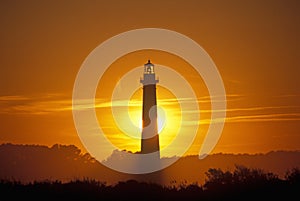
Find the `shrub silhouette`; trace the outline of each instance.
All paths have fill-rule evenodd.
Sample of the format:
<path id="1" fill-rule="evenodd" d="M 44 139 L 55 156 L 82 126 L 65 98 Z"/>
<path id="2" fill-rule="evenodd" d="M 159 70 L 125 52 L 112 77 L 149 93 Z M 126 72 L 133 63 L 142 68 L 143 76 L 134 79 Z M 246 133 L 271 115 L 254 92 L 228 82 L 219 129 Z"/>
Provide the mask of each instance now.
<path id="1" fill-rule="evenodd" d="M 300 169 L 298 168 L 293 168 L 292 170 L 288 170 L 286 173 L 285 178 L 289 183 L 294 184 L 299 186 L 300 184 Z"/>
<path id="2" fill-rule="evenodd" d="M 258 183 L 262 184 L 266 183 L 279 181 L 279 180 L 278 176 L 272 173 L 266 173 L 261 169 L 251 169 L 244 166 L 238 165 L 236 165 L 235 169 L 233 172 L 227 171 L 223 172 L 221 169 L 217 169 L 211 168 L 206 173 L 207 179 L 205 185 L 205 187 L 209 188 L 211 186 L 230 185 L 255 184 L 257 185 Z"/>
<path id="3" fill-rule="evenodd" d="M 202 187 L 197 184 L 188 184 L 182 183 L 179 187 L 169 186 L 163 186 L 155 183 L 139 182 L 135 180 L 130 180 L 123 182 L 119 182 L 113 186 L 99 181 L 86 179 L 84 180 L 77 180 L 64 183 L 60 181 L 52 181 L 36 182 L 25 184 L 16 181 L 0 180 L 0 188 L 1 200 L 13 200 L 18 198 L 36 200 L 83 200 L 87 201 L 92 200 L 167 200 L 243 200 L 266 199 L 282 199 L 287 200 L 298 195 L 300 179 L 300 172 L 298 168 L 287 171 L 285 179 L 280 179 L 274 174 L 269 172 L 265 172 L 261 169 L 252 169 L 242 166 L 237 165 L 232 172 L 219 169 L 210 168 L 206 173 L 207 178 L 205 183 Z"/>
<path id="4" fill-rule="evenodd" d="M 259 199 L 281 198 L 285 199 L 294 194 L 295 196 L 297 191 L 296 189 L 297 184 L 299 188 L 299 179 L 300 173 L 299 169 L 294 169 L 288 173 L 285 180 L 279 179 L 278 176 L 270 172 L 266 172 L 261 169 L 251 169 L 244 166 L 236 165 L 234 172 L 227 171 L 223 171 L 219 169 L 210 168 L 206 173 L 207 178 L 204 187 L 205 191 L 212 197 L 218 199 L 247 199 L 251 200 L 261 198 Z"/>

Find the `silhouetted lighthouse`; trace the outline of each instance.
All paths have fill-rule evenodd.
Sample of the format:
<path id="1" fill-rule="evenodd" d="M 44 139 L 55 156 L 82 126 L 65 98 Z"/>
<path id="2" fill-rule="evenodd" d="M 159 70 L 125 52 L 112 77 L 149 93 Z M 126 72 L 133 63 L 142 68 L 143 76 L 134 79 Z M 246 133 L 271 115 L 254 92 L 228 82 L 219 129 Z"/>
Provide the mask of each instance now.
<path id="1" fill-rule="evenodd" d="M 143 77 L 144 78 L 139 81 L 143 84 L 143 112 L 142 116 L 143 124 L 142 134 L 141 147 L 141 152 L 142 154 L 146 154 L 154 152 L 158 152 L 158 158 L 160 157 L 159 150 L 160 152 L 159 144 L 159 140 L 157 122 L 157 108 L 156 87 L 156 83 L 158 83 L 158 81 L 155 77 L 154 66 L 148 59 L 148 63 L 144 64 L 144 72 Z"/>

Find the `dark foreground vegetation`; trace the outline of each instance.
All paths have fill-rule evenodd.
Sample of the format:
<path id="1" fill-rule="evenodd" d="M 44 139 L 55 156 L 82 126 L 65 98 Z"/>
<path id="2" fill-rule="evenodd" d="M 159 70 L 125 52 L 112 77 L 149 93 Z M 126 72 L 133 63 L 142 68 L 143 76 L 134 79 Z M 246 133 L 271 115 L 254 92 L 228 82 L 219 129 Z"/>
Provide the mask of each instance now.
<path id="1" fill-rule="evenodd" d="M 206 171 L 206 181 L 203 185 L 193 184 L 188 184 L 183 183 L 176 186 L 163 186 L 154 183 L 140 182 L 133 180 L 129 180 L 124 182 L 120 182 L 114 185 L 110 185 L 94 180 L 76 180 L 64 183 L 59 181 L 51 181 L 24 183 L 16 181 L 0 180 L 0 192 L 1 200 L 56 200 L 82 200 L 86 201 L 93 200 L 137 200 L 141 201 L 148 200 L 260 200 L 264 199 L 268 200 L 273 199 L 291 200 L 299 198 L 300 182 L 300 170 L 297 168 L 287 171 L 285 178 L 281 179 L 273 173 L 265 172 L 261 169 L 252 169 L 242 166 L 237 166 L 232 172 L 213 168 Z"/>

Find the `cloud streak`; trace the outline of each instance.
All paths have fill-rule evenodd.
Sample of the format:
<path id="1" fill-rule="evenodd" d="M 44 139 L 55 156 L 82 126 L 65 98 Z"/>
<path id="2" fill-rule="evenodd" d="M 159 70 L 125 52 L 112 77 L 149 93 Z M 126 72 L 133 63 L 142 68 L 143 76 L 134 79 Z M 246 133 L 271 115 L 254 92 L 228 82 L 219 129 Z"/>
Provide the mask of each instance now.
<path id="1" fill-rule="evenodd" d="M 3 114 L 21 114 L 36 115 L 40 115 L 69 110 L 73 110 L 72 109 L 71 101 L 65 98 L 65 95 L 59 94 L 40 94 L 42 95 L 30 96 L 0 96 L 0 109 L 1 107 L 0 113 Z"/>
<path id="2" fill-rule="evenodd" d="M 33 115 L 43 115 L 60 112 L 71 111 L 74 109 L 82 110 L 81 109 L 103 108 L 118 107 L 141 107 L 142 102 L 139 100 L 133 99 L 129 101 L 127 100 L 116 100 L 113 102 L 100 99 L 95 99 L 95 105 L 91 104 L 91 100 L 81 100 L 78 106 L 72 109 L 72 100 L 64 95 L 62 94 L 43 94 L 39 96 L 23 96 L 19 95 L 11 96 L 0 96 L 0 114 L 12 114 L 16 115 L 20 114 Z M 227 116 L 225 120 L 226 123 L 251 122 L 281 121 L 300 121 L 300 106 L 286 106 L 258 106 L 252 107 L 230 108 L 226 109 Z M 191 98 L 171 99 L 163 99 L 159 100 L 160 106 L 171 106 L 176 105 L 180 102 L 188 103 L 191 101 L 198 101 L 198 103 L 209 102 L 211 97 L 206 96 L 195 100 Z M 201 119 L 200 122 L 191 120 L 187 122 L 182 122 L 186 125 L 207 124 L 221 122 L 221 119 Z M 226 97 L 233 102 L 243 96 L 233 94 Z M 184 114 L 199 112 L 190 110 L 191 111 L 183 111 Z M 201 113 L 211 113 L 211 110 L 201 110 Z M 214 111 L 217 112 L 225 112 L 223 111 Z"/>

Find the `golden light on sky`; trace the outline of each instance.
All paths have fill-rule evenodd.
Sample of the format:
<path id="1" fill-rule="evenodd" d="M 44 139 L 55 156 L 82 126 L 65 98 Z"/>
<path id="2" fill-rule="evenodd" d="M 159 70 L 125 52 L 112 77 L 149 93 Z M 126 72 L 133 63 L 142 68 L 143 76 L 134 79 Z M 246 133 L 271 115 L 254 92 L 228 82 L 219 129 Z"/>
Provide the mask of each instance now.
<path id="1" fill-rule="evenodd" d="M 142 114 L 142 87 L 139 81 L 143 73 L 143 65 L 150 57 L 155 66 L 155 71 L 161 82 L 166 81 L 175 83 L 173 92 L 158 83 L 157 88 L 158 115 L 158 125 L 164 121 L 164 126 L 159 134 L 160 142 L 160 146 L 162 150 L 171 143 L 174 138 L 180 132 L 190 136 L 194 129 L 199 127 L 200 122 L 193 117 L 199 110 L 190 111 L 192 106 L 188 101 L 191 101 L 187 91 L 192 90 L 202 98 L 207 96 L 208 92 L 199 74 L 185 61 L 177 56 L 165 52 L 154 50 L 144 50 L 131 53 L 120 58 L 116 61 L 106 70 L 99 83 L 96 97 L 97 99 L 96 108 L 99 124 L 102 128 L 107 138 L 117 147 L 122 150 L 126 150 L 135 152 L 140 150 L 141 132 L 138 128 Z M 175 70 L 181 75 L 183 79 L 190 83 L 190 90 L 187 86 L 182 84 L 177 76 L 162 70 L 166 68 L 161 65 L 165 65 Z M 201 108 L 207 112 L 203 114 L 203 118 L 209 118 L 210 100 L 202 100 Z M 205 136 L 205 126 L 201 126 L 198 132 L 202 131 L 201 135 L 197 137 L 197 145 Z M 166 156 L 171 156 L 176 155 L 176 150 L 168 152 Z M 185 105 L 191 105 L 181 109 L 180 102 L 186 102 Z M 177 97 L 174 93 L 185 94 L 183 97 Z M 131 92 L 127 88 L 137 88 Z M 196 104 L 200 107 L 200 101 L 196 100 Z"/>
<path id="2" fill-rule="evenodd" d="M 138 130 L 133 127 L 129 127 L 127 130 L 131 136 L 128 136 L 128 134 L 123 132 L 119 129 L 115 129 L 119 127 L 112 116 L 106 115 L 111 117 L 101 120 L 105 122 L 103 122 L 104 132 L 109 140 L 116 146 L 123 150 L 135 152 L 140 151 L 141 136 L 142 108 L 142 90 L 140 87 L 133 95 L 129 102 L 128 109 L 128 114 L 130 118 L 128 119 L 126 115 L 120 114 L 118 115 L 125 115 L 120 118 L 124 120 L 124 125 L 128 125 L 128 121 L 131 121 L 133 125 L 139 128 Z M 181 124 L 181 112 L 179 103 L 176 101 L 176 97 L 168 90 L 160 86 L 157 87 L 158 111 L 158 120 L 157 118 L 160 143 L 161 149 L 164 149 L 171 142 L 178 132 Z M 128 107 L 124 103 L 123 107 Z M 132 136 L 137 137 L 132 139 Z M 98 114 L 101 115 L 100 111 Z"/>
<path id="3" fill-rule="evenodd" d="M 158 116 L 157 120 L 159 137 L 160 141 L 160 145 L 161 149 L 167 146 L 173 139 L 178 132 L 181 120 L 181 113 L 180 106 L 174 95 L 167 89 L 158 85 L 157 88 L 157 101 L 158 109 L 157 107 Z M 129 109 L 129 115 L 131 118 L 132 122 L 136 122 L 136 126 L 142 129 L 142 106 L 141 108 L 142 102 L 142 90 L 141 88 L 135 92 L 133 95 L 131 100 L 135 101 L 141 106 L 137 107 L 132 107 L 132 109 Z M 171 104 L 170 105 L 170 100 L 173 100 Z M 140 146 L 139 148 L 138 150 L 140 150 Z"/>
<path id="4" fill-rule="evenodd" d="M 150 27 L 169 29 L 186 35 L 202 46 L 208 53 L 216 64 L 224 82 L 227 96 L 227 115 L 223 132 L 213 153 L 223 152 L 228 153 L 257 153 L 275 150 L 300 150 L 299 123 L 300 119 L 299 40 L 300 30 L 299 1 L 240 1 L 236 0 L 224 1 L 153 1 L 149 2 L 139 1 L 106 1 L 85 2 L 76 0 L 71 3 L 67 1 L 55 2 L 49 1 L 43 2 L 29 1 L 23 2 L 1 1 L 0 6 L 0 123 L 0 143 L 41 144 L 51 146 L 56 143 L 75 145 L 86 151 L 78 136 L 74 124 L 72 112 L 72 91 L 76 77 L 81 65 L 89 53 L 102 42 L 115 35 L 129 30 Z M 209 94 L 201 76 L 197 75 L 191 66 L 181 58 L 162 51 L 144 50 L 125 55 L 114 62 L 105 73 L 98 86 L 95 105 L 99 122 L 105 129 L 107 137 L 121 149 L 138 150 L 140 146 L 139 139 L 133 139 L 125 135 L 114 123 L 110 106 L 112 97 L 118 95 L 122 97 L 128 87 L 123 84 L 117 84 L 126 73 L 133 72 L 132 84 L 140 87 L 139 79 L 143 72 L 131 71 L 137 67 L 141 67 L 149 59 L 154 63 L 160 80 L 172 79 L 159 72 L 160 66 L 170 67 L 188 81 L 196 96 L 200 110 L 200 120 L 188 122 L 199 127 L 196 139 L 187 154 L 197 154 L 208 128 L 211 111 Z M 158 104 L 165 109 L 166 121 L 161 134 L 161 147 L 166 146 L 178 127 L 176 122 L 189 111 L 178 115 L 178 103 L 174 99 L 173 95 L 158 85 Z M 140 89 L 136 88 L 133 92 L 127 95 L 130 101 L 129 116 L 138 128 L 140 119 Z M 121 99 L 114 104 L 124 104 Z M 145 14 L 147 10 L 151 10 L 151 15 Z M 184 91 L 180 85 L 177 91 Z"/>

